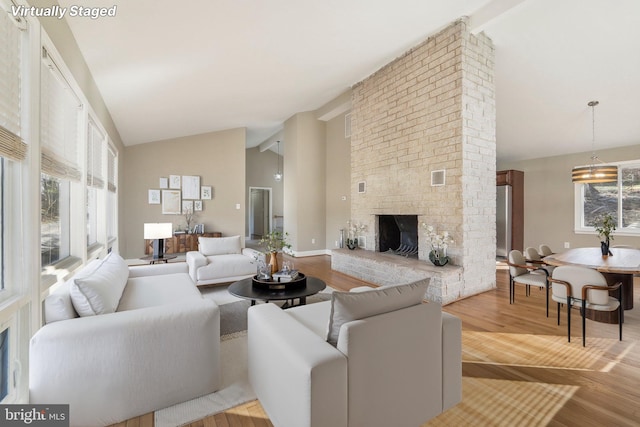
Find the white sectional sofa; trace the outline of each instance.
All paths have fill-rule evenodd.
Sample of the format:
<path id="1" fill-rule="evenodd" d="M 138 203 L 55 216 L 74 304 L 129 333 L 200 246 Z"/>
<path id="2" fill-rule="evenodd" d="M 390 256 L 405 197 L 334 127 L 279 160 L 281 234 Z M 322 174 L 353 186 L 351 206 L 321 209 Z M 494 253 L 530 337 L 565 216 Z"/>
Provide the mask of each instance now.
<path id="1" fill-rule="evenodd" d="M 248 363 L 250 383 L 271 421 L 278 427 L 357 427 L 419 426 L 462 400 L 462 363 L 461 320 L 444 312 L 438 303 L 421 303 L 427 286 L 424 282 L 354 292 L 334 292 L 330 301 L 283 310 L 273 304 L 262 304 L 251 307 L 248 312 Z"/>
<path id="2" fill-rule="evenodd" d="M 70 425 L 87 427 L 109 425 L 216 391 L 220 384 L 219 334 L 220 328 L 220 312 L 215 302 L 203 298 L 189 276 L 185 263 L 130 267 L 116 254 L 110 254 L 104 259 L 91 262 L 44 301 L 45 325 L 31 338 L 29 376 L 30 404 L 70 404 Z"/>
<path id="3" fill-rule="evenodd" d="M 257 267 L 256 261 L 260 259 L 264 261 L 264 253 L 248 248 L 242 248 L 240 235 L 229 237 L 215 238 L 199 237 L 199 250 L 187 252 L 186 259 L 191 278 L 197 286 L 232 282 L 256 275 Z"/>

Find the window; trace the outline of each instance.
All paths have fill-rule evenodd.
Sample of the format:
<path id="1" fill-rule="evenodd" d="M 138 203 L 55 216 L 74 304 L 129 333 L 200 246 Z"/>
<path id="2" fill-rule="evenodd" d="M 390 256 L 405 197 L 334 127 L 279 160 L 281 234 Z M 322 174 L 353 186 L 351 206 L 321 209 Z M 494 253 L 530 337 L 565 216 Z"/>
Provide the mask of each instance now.
<path id="1" fill-rule="evenodd" d="M 87 189 L 86 193 L 87 227 L 87 246 L 97 245 L 99 239 L 98 234 L 99 198 L 103 196 L 104 180 L 103 176 L 102 155 L 105 137 L 93 120 L 89 120 L 87 147 Z"/>
<path id="2" fill-rule="evenodd" d="M 618 164 L 618 181 L 610 183 L 576 184 L 576 232 L 589 233 L 594 232 L 594 225 L 599 216 L 605 213 L 610 213 L 615 219 L 617 228 L 616 233 L 622 235 L 640 235 L 640 161 L 622 163 Z"/>
<path id="3" fill-rule="evenodd" d="M 41 168 L 41 250 L 42 266 L 48 266 L 70 256 L 71 222 L 71 198 L 70 183 L 80 181 L 81 175 L 78 152 L 80 144 L 79 137 L 79 128 L 82 105 L 73 91 L 44 47 L 42 52 L 41 83 Z"/>
<path id="4" fill-rule="evenodd" d="M 0 334 L 0 401 L 4 400 L 9 393 L 9 329 L 4 329 Z"/>
<path id="5" fill-rule="evenodd" d="M 116 185 L 117 179 L 117 157 L 115 149 L 109 144 L 107 152 L 107 206 L 106 210 L 107 216 L 106 221 L 108 242 L 112 242 L 116 239 L 117 233 L 117 189 Z"/>
<path id="6" fill-rule="evenodd" d="M 51 265 L 69 256 L 70 252 L 70 198 L 69 181 L 60 179 L 43 173 L 41 175 L 41 256 L 42 266 Z"/>

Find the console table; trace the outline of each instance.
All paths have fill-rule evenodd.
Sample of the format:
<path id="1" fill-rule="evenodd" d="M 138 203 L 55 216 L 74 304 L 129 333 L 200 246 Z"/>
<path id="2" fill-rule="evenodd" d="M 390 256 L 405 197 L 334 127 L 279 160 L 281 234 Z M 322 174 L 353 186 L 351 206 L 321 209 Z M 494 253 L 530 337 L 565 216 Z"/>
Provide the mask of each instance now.
<path id="1" fill-rule="evenodd" d="M 217 238 L 222 237 L 222 232 L 208 232 L 210 233 L 192 234 L 177 234 L 170 238 L 164 239 L 164 253 L 167 254 L 184 253 L 190 251 L 198 251 L 198 237 L 212 237 Z M 153 255 L 153 240 L 145 239 L 145 255 Z"/>

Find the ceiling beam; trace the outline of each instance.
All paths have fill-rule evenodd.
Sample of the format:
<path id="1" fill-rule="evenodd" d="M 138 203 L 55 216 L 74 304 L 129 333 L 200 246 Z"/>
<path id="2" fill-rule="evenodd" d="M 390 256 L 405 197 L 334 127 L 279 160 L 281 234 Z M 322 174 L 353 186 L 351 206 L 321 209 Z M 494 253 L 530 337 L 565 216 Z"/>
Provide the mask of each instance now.
<path id="1" fill-rule="evenodd" d="M 270 137 L 259 145 L 259 152 L 263 152 L 270 149 L 277 144 L 278 141 L 280 141 L 282 147 L 284 138 L 283 139 L 284 134 L 285 133 L 281 130 Z"/>
<path id="2" fill-rule="evenodd" d="M 480 33 L 489 25 L 497 19 L 498 19 L 527 1 L 528 0 L 492 0 L 472 14 L 469 19 L 469 29 L 471 33 L 476 34 Z"/>

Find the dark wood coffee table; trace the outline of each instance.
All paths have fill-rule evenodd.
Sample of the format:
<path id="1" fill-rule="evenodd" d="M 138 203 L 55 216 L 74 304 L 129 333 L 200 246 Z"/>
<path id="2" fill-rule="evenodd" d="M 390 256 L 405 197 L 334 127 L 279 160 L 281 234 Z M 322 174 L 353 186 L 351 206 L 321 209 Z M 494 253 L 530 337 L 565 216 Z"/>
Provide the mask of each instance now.
<path id="1" fill-rule="evenodd" d="M 228 287 L 228 292 L 233 295 L 240 298 L 251 300 L 251 306 L 255 305 L 257 299 L 258 300 L 267 302 L 272 301 L 286 301 L 282 308 L 287 308 L 299 305 L 305 305 L 307 297 L 314 295 L 326 288 L 325 282 L 317 278 L 306 276 L 306 285 L 289 289 L 271 289 L 255 286 L 251 278 L 244 279 L 233 283 Z M 299 300 L 298 304 L 294 304 L 296 299 Z"/>

